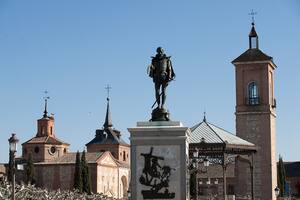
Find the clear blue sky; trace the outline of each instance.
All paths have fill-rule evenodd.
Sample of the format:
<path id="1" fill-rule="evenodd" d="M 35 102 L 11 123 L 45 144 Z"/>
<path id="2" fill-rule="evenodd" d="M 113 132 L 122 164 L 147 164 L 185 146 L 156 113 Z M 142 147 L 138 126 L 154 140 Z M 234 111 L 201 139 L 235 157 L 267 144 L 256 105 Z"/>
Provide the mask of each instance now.
<path id="1" fill-rule="evenodd" d="M 87 1 L 65 0 L 50 0 L 46 1 L 34 0 L 0 0 L 0 137 L 0 162 L 6 162 L 8 155 L 8 139 L 12 132 L 16 132 L 21 144 L 36 134 L 36 120 L 42 117 L 44 90 L 48 90 L 51 97 L 49 104 L 49 112 L 55 113 L 57 137 L 71 144 L 71 151 L 83 150 L 85 144 L 93 138 L 97 128 L 101 128 L 104 120 L 106 107 L 106 94 L 105 85 L 110 84 L 113 88 L 111 92 L 111 108 L 114 127 L 122 131 L 123 138 L 128 138 L 127 128 L 135 125 L 137 121 L 149 120 L 154 99 L 153 81 L 146 75 L 146 68 L 150 62 L 150 56 L 154 56 L 156 47 L 161 46 L 165 48 L 167 54 L 172 56 L 173 64 L 177 77 L 168 88 L 167 106 L 171 113 L 171 119 L 181 121 L 189 127 L 201 121 L 205 109 L 208 121 L 235 133 L 235 86 L 234 67 L 230 62 L 248 48 L 248 36 L 251 26 L 251 18 L 248 14 L 252 8 L 256 11 L 256 29 L 260 38 L 260 48 L 273 58 L 278 67 L 275 76 L 275 91 L 278 104 L 277 115 L 277 152 L 283 155 L 284 160 L 300 160 L 300 133 L 299 129 L 300 77 L 300 4 L 299 0 L 233 1 L 180 1 L 170 0 L 134 1 L 92 0 Z"/>

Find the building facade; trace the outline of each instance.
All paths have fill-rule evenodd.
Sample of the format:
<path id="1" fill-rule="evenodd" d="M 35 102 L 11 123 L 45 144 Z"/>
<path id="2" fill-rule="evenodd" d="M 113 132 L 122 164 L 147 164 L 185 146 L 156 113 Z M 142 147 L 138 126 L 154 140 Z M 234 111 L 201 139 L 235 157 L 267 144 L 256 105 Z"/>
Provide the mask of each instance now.
<path id="1" fill-rule="evenodd" d="M 275 195 L 274 190 L 277 185 L 276 162 L 276 129 L 275 125 L 276 119 L 276 102 L 274 94 L 274 71 L 276 67 L 271 57 L 262 52 L 259 48 L 258 36 L 256 32 L 254 23 L 252 23 L 252 28 L 249 37 L 249 49 L 231 62 L 235 65 L 236 89 L 236 132 L 238 136 L 256 145 L 257 147 L 257 152 L 254 157 L 254 189 L 255 199 L 260 200 L 275 200 Z M 250 194 L 251 191 L 249 171 L 244 163 L 236 162 L 237 194 Z"/>
<path id="2" fill-rule="evenodd" d="M 69 152 L 69 144 L 60 140 L 56 136 L 54 128 L 55 123 L 54 116 L 48 116 L 47 107 L 47 100 L 46 98 L 44 114 L 42 118 L 37 120 L 37 132 L 36 136 L 27 141 L 22 144 L 22 158 L 18 158 L 18 162 L 26 165 L 26 161 L 31 157 L 34 163 L 35 176 L 36 182 L 35 184 L 39 187 L 55 190 L 59 189 L 66 190 L 73 190 L 76 156 L 76 152 Z M 103 129 L 96 130 L 96 135 L 94 139 L 87 144 L 86 161 L 88 165 L 91 176 L 91 187 L 93 193 L 101 193 L 110 197 L 117 198 L 121 198 L 126 197 L 129 186 L 130 175 L 129 156 L 129 152 L 130 146 L 122 140 L 120 132 L 112 127 L 108 101 L 105 121 Z M 26 177 L 25 172 L 17 171 L 17 182 L 26 182 Z"/>

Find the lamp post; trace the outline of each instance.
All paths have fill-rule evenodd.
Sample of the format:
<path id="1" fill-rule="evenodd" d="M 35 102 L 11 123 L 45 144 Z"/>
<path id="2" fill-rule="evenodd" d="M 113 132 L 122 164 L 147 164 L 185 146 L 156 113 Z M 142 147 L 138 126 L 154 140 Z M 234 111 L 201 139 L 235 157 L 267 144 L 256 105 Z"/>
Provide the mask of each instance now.
<path id="1" fill-rule="evenodd" d="M 17 144 L 19 140 L 17 138 L 15 133 L 12 133 L 12 136 L 8 139 L 9 143 L 9 150 L 11 155 L 12 155 L 11 159 L 12 165 L 12 170 L 11 168 L 12 174 L 12 178 L 11 176 L 12 184 L 12 190 L 11 199 L 14 200 L 15 200 L 15 154 L 17 151 Z"/>
<path id="2" fill-rule="evenodd" d="M 276 188 L 274 190 L 276 198 L 277 200 L 280 193 L 280 190 L 277 185 Z"/>
<path id="3" fill-rule="evenodd" d="M 198 173 L 206 173 L 207 171 L 207 169 L 209 165 L 209 160 L 207 158 L 201 159 L 199 158 L 199 154 L 198 149 L 194 149 L 196 150 L 193 153 L 193 157 L 191 161 L 192 163 L 192 169 L 190 174 L 195 173 L 193 172 L 197 173 L 195 175 L 196 182 L 195 180 L 196 188 L 196 200 L 198 200 L 198 182 L 197 177 Z M 204 168 L 199 168 L 199 164 L 203 164 Z"/>

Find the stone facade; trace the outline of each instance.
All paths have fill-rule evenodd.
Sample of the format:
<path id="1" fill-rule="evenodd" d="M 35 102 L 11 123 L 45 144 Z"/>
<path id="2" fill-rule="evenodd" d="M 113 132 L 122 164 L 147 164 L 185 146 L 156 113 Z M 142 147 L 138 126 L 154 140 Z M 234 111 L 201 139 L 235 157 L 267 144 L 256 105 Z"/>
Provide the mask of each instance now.
<path id="1" fill-rule="evenodd" d="M 91 173 L 91 184 L 93 193 L 102 193 L 108 196 L 116 198 L 121 198 L 127 195 L 129 175 L 129 166 L 123 163 L 123 164 L 119 162 L 112 156 L 110 152 L 106 151 L 101 153 L 100 152 L 94 153 L 86 153 L 86 157 L 90 173 Z M 58 159 L 53 159 L 55 160 L 45 162 L 35 163 L 35 167 L 36 177 L 38 177 L 36 185 L 40 187 L 47 188 L 53 190 L 61 189 L 62 190 L 73 190 L 75 166 L 76 153 L 68 153 Z"/>
<path id="2" fill-rule="evenodd" d="M 100 145 L 96 144 L 89 144 L 91 145 L 87 145 L 87 152 L 101 152 L 110 151 L 115 158 L 123 162 L 129 163 L 130 161 L 130 147 L 128 146 L 116 144 L 104 144 Z"/>
<path id="3" fill-rule="evenodd" d="M 182 126 L 180 122 L 168 121 L 161 121 L 157 122 L 138 122 L 136 127 L 128 129 L 131 135 L 130 139 L 131 143 L 131 194 L 133 200 L 147 199 L 157 197 L 154 199 L 169 199 L 180 200 L 189 199 L 189 195 L 188 184 L 189 178 L 187 167 L 188 159 L 189 139 L 190 131 L 188 127 Z"/>
<path id="4" fill-rule="evenodd" d="M 117 163 L 113 161 L 112 157 L 106 157 L 101 160 L 101 165 L 97 165 L 97 191 L 98 193 L 102 193 L 116 198 L 126 197 L 129 185 L 129 179 L 128 179 L 130 174 L 128 166 L 121 166 Z"/>

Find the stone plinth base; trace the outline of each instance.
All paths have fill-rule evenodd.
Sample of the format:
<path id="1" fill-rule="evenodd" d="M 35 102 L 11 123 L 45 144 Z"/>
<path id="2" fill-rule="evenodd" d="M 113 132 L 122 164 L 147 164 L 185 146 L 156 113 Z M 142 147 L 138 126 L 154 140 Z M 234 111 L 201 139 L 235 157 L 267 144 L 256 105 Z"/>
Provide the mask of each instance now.
<path id="1" fill-rule="evenodd" d="M 136 127 L 128 129 L 130 133 L 131 151 L 131 180 L 130 187 L 132 200 L 154 199 L 158 200 L 163 199 L 186 200 L 189 199 L 188 182 L 188 172 L 187 168 L 190 131 L 188 127 L 184 127 L 181 122 L 173 121 L 155 121 L 151 122 L 138 122 Z"/>

